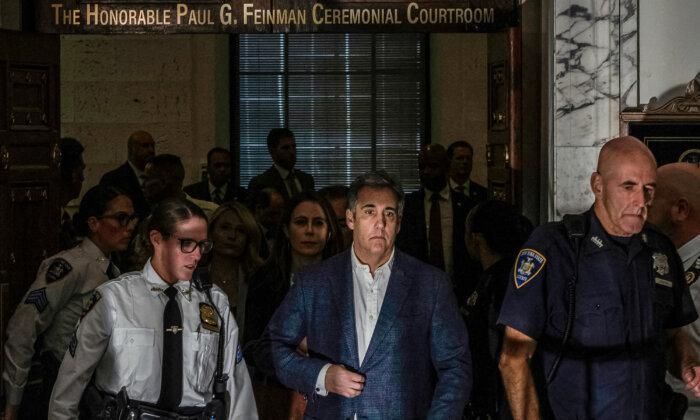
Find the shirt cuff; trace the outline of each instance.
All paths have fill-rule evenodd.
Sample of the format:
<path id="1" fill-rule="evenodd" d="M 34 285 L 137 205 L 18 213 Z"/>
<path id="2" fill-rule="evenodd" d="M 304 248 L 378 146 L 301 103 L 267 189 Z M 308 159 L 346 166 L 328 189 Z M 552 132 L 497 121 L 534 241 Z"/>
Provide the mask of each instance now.
<path id="1" fill-rule="evenodd" d="M 326 374 L 331 365 L 329 362 L 328 364 L 324 365 L 320 371 L 317 377 L 315 388 L 315 393 L 321 396 L 327 396 L 328 392 L 325 387 L 325 382 Z"/>
<path id="2" fill-rule="evenodd" d="M 24 391 L 23 387 L 19 387 L 15 386 L 8 381 L 4 379 L 5 390 L 5 394 L 6 404 L 19 406 L 22 400 Z"/>

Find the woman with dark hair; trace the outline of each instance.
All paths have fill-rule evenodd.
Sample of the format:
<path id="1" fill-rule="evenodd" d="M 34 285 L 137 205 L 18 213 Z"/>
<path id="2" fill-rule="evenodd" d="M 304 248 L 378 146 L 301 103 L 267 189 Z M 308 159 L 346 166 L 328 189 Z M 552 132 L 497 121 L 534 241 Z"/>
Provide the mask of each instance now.
<path id="1" fill-rule="evenodd" d="M 267 263 L 251 278 L 246 305 L 246 326 L 243 343 L 247 343 L 260 337 L 270 319 L 286 295 L 296 273 L 306 267 L 330 257 L 343 250 L 343 240 L 333 211 L 329 203 L 317 193 L 306 191 L 293 196 L 288 203 L 277 231 L 273 249 Z M 289 391 L 263 372 L 270 372 L 264 367 L 269 362 L 262 360 L 255 360 L 256 354 L 267 354 L 255 350 L 255 342 L 245 350 L 250 364 L 259 368 L 255 370 L 254 381 L 261 419 L 275 419 L 288 418 L 290 404 Z M 305 351 L 302 345 L 301 352 Z"/>
<path id="2" fill-rule="evenodd" d="M 101 411 L 85 413 L 91 418 L 110 418 L 118 411 L 126 418 L 202 418 L 257 419 L 257 413 L 247 370 L 238 343 L 238 330 L 225 293 L 218 287 L 207 284 L 194 274 L 198 263 L 213 246 L 207 235 L 207 217 L 201 209 L 189 201 L 175 198 L 162 200 L 144 222 L 138 240 L 150 256 L 141 272 L 128 273 L 97 288 L 83 316 L 63 361 L 51 397 L 49 416 L 53 419 L 74 419 L 78 417 L 79 403 L 86 387 L 92 379 L 89 395 L 102 396 L 100 403 L 84 400 L 82 406 Z"/>
<path id="3" fill-rule="evenodd" d="M 468 252 L 472 258 L 480 262 L 483 272 L 474 291 L 462 305 L 466 313 L 466 320 L 474 370 L 473 390 L 468 408 L 464 416 L 468 419 L 506 419 L 510 417 L 498 368 L 498 357 L 500 353 L 503 337 L 503 330 L 496 324 L 517 252 L 533 230 L 532 223 L 524 216 L 518 213 L 509 205 L 503 201 L 490 200 L 478 205 L 472 209 L 467 218 L 465 233 Z"/>
<path id="4" fill-rule="evenodd" d="M 261 241 L 260 230 L 253 216 L 246 207 L 234 200 L 223 204 L 212 214 L 209 230 L 209 235 L 214 245 L 209 264 L 209 272 L 213 283 L 220 287 L 227 295 L 241 335 L 244 334 L 245 305 L 250 277 L 264 264 L 258 253 Z"/>
<path id="5" fill-rule="evenodd" d="M 46 417 L 50 393 L 60 364 L 84 305 L 89 299 L 96 287 L 119 275 L 119 269 L 109 260 L 112 252 L 126 249 L 133 233 L 135 222 L 134 210 L 130 199 L 114 187 L 98 186 L 88 190 L 82 199 L 75 220 L 80 234 L 83 238 L 78 245 L 48 258 L 41 263 L 36 279 L 32 284 L 8 324 L 3 377 L 5 382 L 5 394 L 6 398 L 5 419 L 24 418 L 40 419 Z M 43 336 L 37 350 L 40 354 L 41 366 L 40 372 L 32 371 L 30 376 L 43 375 L 41 389 L 25 389 L 39 335 Z"/>

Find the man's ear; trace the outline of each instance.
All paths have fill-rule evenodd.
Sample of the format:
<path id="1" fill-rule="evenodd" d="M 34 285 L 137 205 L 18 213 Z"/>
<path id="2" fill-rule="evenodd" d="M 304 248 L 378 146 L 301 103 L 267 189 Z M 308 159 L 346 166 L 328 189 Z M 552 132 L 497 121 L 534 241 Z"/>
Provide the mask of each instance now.
<path id="1" fill-rule="evenodd" d="M 350 230 L 354 230 L 354 216 L 351 210 L 347 209 L 345 210 L 346 218 L 346 225 Z"/>
<path id="2" fill-rule="evenodd" d="M 597 172 L 593 172 L 590 181 L 591 189 L 595 196 L 598 197 L 602 194 L 603 188 L 603 183 L 602 176 Z"/>
<path id="3" fill-rule="evenodd" d="M 691 206 L 689 202 L 688 202 L 686 198 L 680 197 L 676 202 L 671 208 L 671 213 L 670 218 L 675 222 L 681 222 L 686 220 L 690 216 L 691 210 Z"/>
<path id="4" fill-rule="evenodd" d="M 98 227 L 99 221 L 96 216 L 92 216 L 88 218 L 86 222 L 90 232 L 96 232 Z"/>

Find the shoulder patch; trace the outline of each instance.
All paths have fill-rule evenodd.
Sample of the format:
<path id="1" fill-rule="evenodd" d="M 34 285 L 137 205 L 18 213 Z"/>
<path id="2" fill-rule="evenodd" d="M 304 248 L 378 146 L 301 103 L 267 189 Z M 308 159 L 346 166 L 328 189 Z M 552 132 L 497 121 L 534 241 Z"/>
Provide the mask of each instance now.
<path id="1" fill-rule="evenodd" d="M 88 314 L 89 312 L 101 298 L 101 294 L 97 291 L 94 291 L 93 295 L 90 298 L 86 304 L 80 319 L 83 320 L 81 319 Z"/>
<path id="2" fill-rule="evenodd" d="M 39 313 L 41 313 L 45 310 L 49 303 L 46 293 L 46 287 L 34 290 L 29 293 L 28 294 L 24 302 L 26 304 L 34 305 Z"/>
<path id="3" fill-rule="evenodd" d="M 241 349 L 240 344 L 237 345 L 236 354 L 236 359 L 235 364 L 237 365 L 242 361 L 243 357 L 243 353 Z"/>
<path id="4" fill-rule="evenodd" d="M 546 258 L 539 252 L 533 249 L 525 248 L 520 251 L 516 260 L 513 274 L 515 286 L 518 289 L 537 277 L 546 263 Z"/>
<path id="5" fill-rule="evenodd" d="M 217 315 L 213 307 L 208 304 L 204 303 L 200 303 L 200 314 L 201 326 L 206 329 L 214 332 L 218 332 L 219 328 Z"/>
<path id="6" fill-rule="evenodd" d="M 61 258 L 55 258 L 51 263 L 49 267 L 46 272 L 45 278 L 48 285 L 53 282 L 61 279 L 67 275 L 72 270 L 72 266 L 65 259 Z"/>

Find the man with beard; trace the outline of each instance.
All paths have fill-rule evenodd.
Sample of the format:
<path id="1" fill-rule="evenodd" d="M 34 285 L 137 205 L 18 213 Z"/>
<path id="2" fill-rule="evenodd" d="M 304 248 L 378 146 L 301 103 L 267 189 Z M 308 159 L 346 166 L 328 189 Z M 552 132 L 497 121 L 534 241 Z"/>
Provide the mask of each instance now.
<path id="1" fill-rule="evenodd" d="M 311 175 L 295 168 L 296 160 L 296 144 L 294 133 L 290 130 L 286 128 L 275 128 L 269 131 L 267 139 L 267 145 L 269 153 L 273 160 L 273 166 L 261 174 L 251 179 L 248 188 L 251 192 L 261 190 L 267 188 L 272 188 L 276 190 L 288 201 L 290 197 L 302 191 L 314 190 L 314 180 Z"/>
<path id="2" fill-rule="evenodd" d="M 443 146 L 431 144 L 422 149 L 419 158 L 419 171 L 422 188 L 406 196 L 402 227 L 397 237 L 397 247 L 403 251 L 448 273 L 458 298 L 458 303 L 462 304 L 465 297 L 471 292 L 478 277 L 478 265 L 468 257 L 465 241 L 465 223 L 467 215 L 475 203 L 466 197 L 451 190 L 448 181 L 449 160 Z"/>

